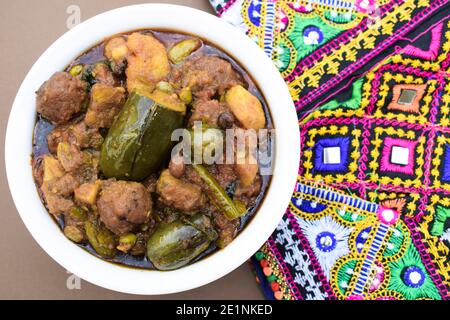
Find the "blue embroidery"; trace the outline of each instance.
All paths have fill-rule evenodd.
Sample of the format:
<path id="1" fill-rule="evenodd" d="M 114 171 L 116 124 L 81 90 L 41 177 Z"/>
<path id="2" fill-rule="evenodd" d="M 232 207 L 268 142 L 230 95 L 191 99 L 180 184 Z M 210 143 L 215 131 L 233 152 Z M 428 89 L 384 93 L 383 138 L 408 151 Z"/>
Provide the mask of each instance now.
<path id="1" fill-rule="evenodd" d="M 378 204 L 341 194 L 334 191 L 326 190 L 320 188 L 316 188 L 300 183 L 298 183 L 296 187 L 296 191 L 305 194 L 309 194 L 315 197 L 329 201 L 336 202 L 359 209 L 367 211 L 374 213 L 377 213 L 379 208 Z"/>
<path id="2" fill-rule="evenodd" d="M 414 288 L 418 288 L 422 286 L 425 280 L 425 275 L 423 271 L 419 267 L 415 266 L 409 266 L 404 270 L 403 279 L 404 283 L 408 286 Z"/>
<path id="3" fill-rule="evenodd" d="M 450 144 L 446 144 L 445 146 L 445 150 L 443 166 L 443 171 L 442 180 L 446 182 L 450 182 Z"/>
<path id="4" fill-rule="evenodd" d="M 372 227 L 367 227 L 358 234 L 355 240 L 356 244 L 357 251 L 360 253 L 364 245 L 368 238 L 368 234 L 370 233 Z"/>
<path id="5" fill-rule="evenodd" d="M 317 141 L 315 148 L 314 170 L 320 171 L 339 172 L 343 172 L 347 171 L 348 159 L 349 147 L 350 139 L 347 137 L 337 137 L 335 138 L 325 138 Z M 339 147 L 341 156 L 340 163 L 336 164 L 330 164 L 324 163 L 324 149 L 329 147 Z"/>
<path id="6" fill-rule="evenodd" d="M 270 58 L 272 57 L 273 47 L 274 35 L 276 28 L 276 21 L 275 2 L 267 2 L 266 7 L 266 19 L 264 29 L 264 51 Z"/>
<path id="7" fill-rule="evenodd" d="M 319 27 L 313 26 L 307 26 L 303 31 L 304 43 L 308 45 L 321 45 L 324 39 L 324 36 L 322 32 Z"/>
<path id="8" fill-rule="evenodd" d="M 258 1 L 252 1 L 248 9 L 248 16 L 250 21 L 257 27 L 261 26 L 260 25 L 261 11 L 261 3 Z"/>
<path id="9" fill-rule="evenodd" d="M 326 205 L 320 203 L 314 202 L 299 198 L 292 198 L 291 200 L 293 205 L 300 210 L 307 213 L 318 213 L 323 211 L 328 208 L 327 207 Z"/>
<path id="10" fill-rule="evenodd" d="M 316 237 L 316 247 L 322 251 L 324 252 L 328 252 L 333 251 L 336 247 L 337 242 L 336 237 L 333 233 L 326 231 L 319 233 Z"/>

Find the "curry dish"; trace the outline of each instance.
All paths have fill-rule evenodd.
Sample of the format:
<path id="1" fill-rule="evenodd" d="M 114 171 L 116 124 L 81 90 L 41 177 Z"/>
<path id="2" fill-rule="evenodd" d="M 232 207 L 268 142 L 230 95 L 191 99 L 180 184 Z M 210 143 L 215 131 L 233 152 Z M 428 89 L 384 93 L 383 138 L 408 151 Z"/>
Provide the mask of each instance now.
<path id="1" fill-rule="evenodd" d="M 102 259 L 128 266 L 162 270 L 173 270 L 198 260 L 228 245 L 237 235 L 256 211 L 270 182 L 270 176 L 260 174 L 260 163 L 254 160 L 254 145 L 239 154 L 232 148 L 233 156 L 246 160 L 236 163 L 190 164 L 183 161 L 185 154 L 173 152 L 174 143 L 170 137 L 176 129 L 184 128 L 195 137 L 200 122 L 203 137 L 201 149 L 212 143 L 224 142 L 226 129 L 234 129 L 238 136 L 251 129 L 257 132 L 272 127 L 270 113 L 258 88 L 244 69 L 222 50 L 196 37 L 168 31 L 140 30 L 109 38 L 82 54 L 63 71 L 53 74 L 36 92 L 37 119 L 33 141 L 32 165 L 35 182 L 44 205 L 60 226 L 66 237 Z"/>

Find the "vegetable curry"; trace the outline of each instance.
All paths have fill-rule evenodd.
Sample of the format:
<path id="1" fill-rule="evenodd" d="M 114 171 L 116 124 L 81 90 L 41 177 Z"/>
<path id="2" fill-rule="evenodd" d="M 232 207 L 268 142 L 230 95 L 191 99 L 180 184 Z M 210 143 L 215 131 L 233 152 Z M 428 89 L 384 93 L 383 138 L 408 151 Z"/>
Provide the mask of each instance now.
<path id="1" fill-rule="evenodd" d="M 64 71 L 55 73 L 36 92 L 37 119 L 33 143 L 32 165 L 34 178 L 41 198 L 48 211 L 60 225 L 66 237 L 102 259 L 128 266 L 162 270 L 172 270 L 184 266 L 228 245 L 237 235 L 256 211 L 270 182 L 270 175 L 260 175 L 259 161 L 223 162 L 208 164 L 186 162 L 183 152 L 173 152 L 174 143 L 171 136 L 175 129 L 185 128 L 194 136 L 200 122 L 202 135 L 223 141 L 227 130 L 232 129 L 239 134 L 249 129 L 258 131 L 272 127 L 269 111 L 259 90 L 245 70 L 222 50 L 196 37 L 167 31 L 141 30 L 108 38 L 75 59 Z M 231 148 L 232 154 L 245 160 L 253 160 L 255 145 L 238 154 L 235 148 Z"/>

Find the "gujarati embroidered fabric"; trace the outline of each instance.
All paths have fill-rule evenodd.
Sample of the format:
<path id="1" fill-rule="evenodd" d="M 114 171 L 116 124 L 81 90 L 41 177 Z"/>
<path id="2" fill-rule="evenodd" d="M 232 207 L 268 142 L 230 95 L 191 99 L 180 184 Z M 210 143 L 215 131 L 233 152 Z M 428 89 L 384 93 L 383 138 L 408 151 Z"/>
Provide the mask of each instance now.
<path id="1" fill-rule="evenodd" d="M 218 14 L 247 33 L 271 57 L 289 86 L 298 113 L 301 138 L 301 157 L 298 180 L 290 205 L 275 232 L 252 260 L 260 283 L 268 299 L 450 299 L 450 8 L 447 0 L 311 0 L 288 1 L 210 0 Z"/>

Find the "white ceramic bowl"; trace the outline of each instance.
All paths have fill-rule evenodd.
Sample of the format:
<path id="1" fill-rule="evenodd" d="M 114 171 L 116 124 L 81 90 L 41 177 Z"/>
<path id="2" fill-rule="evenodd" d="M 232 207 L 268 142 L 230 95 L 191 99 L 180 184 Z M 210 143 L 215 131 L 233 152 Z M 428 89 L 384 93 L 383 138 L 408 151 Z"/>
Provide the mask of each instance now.
<path id="1" fill-rule="evenodd" d="M 18 92 L 11 111 L 6 136 L 5 153 L 8 182 L 16 206 L 26 226 L 34 238 L 45 251 L 64 268 L 90 282 L 109 289 L 134 294 L 167 294 L 199 287 L 222 277 L 242 264 L 263 245 L 278 224 L 289 202 L 297 177 L 300 150 L 299 135 L 296 113 L 286 85 L 271 61 L 261 50 L 238 29 L 212 15 L 190 8 L 164 4 L 145 4 L 120 8 L 95 16 L 72 29 L 61 37 L 47 49 L 29 71 Z M 36 117 L 35 92 L 54 72 L 62 70 L 76 57 L 105 38 L 112 35 L 142 28 L 153 28 L 174 30 L 196 35 L 217 45 L 236 59 L 252 76 L 267 100 L 276 130 L 275 165 L 271 184 L 264 200 L 254 218 L 229 246 L 200 261 L 175 271 L 165 272 L 127 268 L 106 262 L 92 255 L 67 239 L 49 215 L 40 200 L 33 181 L 30 159 L 32 148 L 32 135 Z"/>

